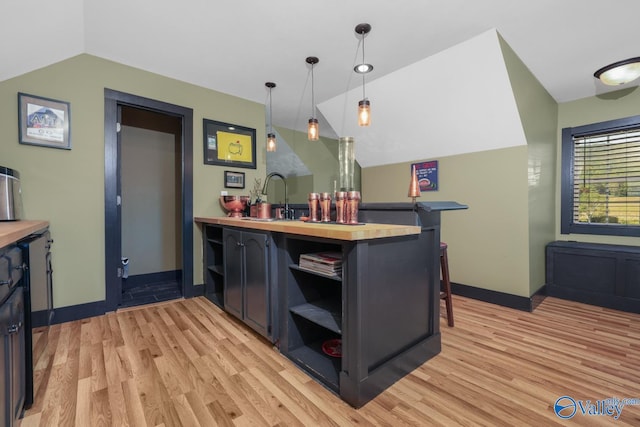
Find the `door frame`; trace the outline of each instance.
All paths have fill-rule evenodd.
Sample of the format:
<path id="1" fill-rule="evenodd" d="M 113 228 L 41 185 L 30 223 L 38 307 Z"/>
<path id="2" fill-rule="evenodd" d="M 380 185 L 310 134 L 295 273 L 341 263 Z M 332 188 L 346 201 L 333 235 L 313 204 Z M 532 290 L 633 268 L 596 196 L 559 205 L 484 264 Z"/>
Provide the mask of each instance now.
<path id="1" fill-rule="evenodd" d="M 193 276 L 193 109 L 104 88 L 105 112 L 104 128 L 105 142 L 105 288 L 105 311 L 115 311 L 121 302 L 122 280 L 117 271 L 121 266 L 121 231 L 120 208 L 117 204 L 118 188 L 119 151 L 118 140 L 118 110 L 120 106 L 128 106 L 152 111 L 163 114 L 180 117 L 182 121 L 181 149 L 182 153 L 182 198 L 181 202 L 182 210 L 182 294 L 186 299 L 195 295 Z"/>

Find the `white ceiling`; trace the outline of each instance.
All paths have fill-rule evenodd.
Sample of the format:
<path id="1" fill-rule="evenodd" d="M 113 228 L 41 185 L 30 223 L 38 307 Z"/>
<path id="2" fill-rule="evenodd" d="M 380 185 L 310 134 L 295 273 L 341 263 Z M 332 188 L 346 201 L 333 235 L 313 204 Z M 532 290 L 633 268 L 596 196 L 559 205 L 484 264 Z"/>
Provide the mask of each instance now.
<path id="1" fill-rule="evenodd" d="M 326 0 L 322 2 L 303 0 L 281 0 L 269 2 L 262 0 L 225 1 L 187 0 L 133 0 L 86 1 L 82 0 L 28 1 L 8 0 L 0 3 L 0 81 L 22 74 L 81 53 L 87 53 L 261 103 L 267 100 L 266 81 L 278 83 L 273 92 L 273 125 L 304 130 L 311 111 L 309 68 L 304 59 L 312 55 L 321 58 L 314 71 L 316 104 L 320 104 L 362 84 L 353 71 L 359 40 L 353 29 L 358 23 L 367 22 L 373 27 L 366 39 L 366 60 L 376 68 L 366 79 L 370 82 L 443 51 L 495 28 L 558 103 L 591 96 L 620 88 L 605 87 L 593 78 L 593 71 L 608 63 L 640 55 L 637 44 L 640 39 L 640 0 L 613 0 L 609 2 L 590 0 L 409 0 L 394 2 L 386 0 Z M 336 132 L 321 121 L 321 133 L 335 138 Z M 466 73 L 474 74 L 474 63 L 470 61 Z"/>

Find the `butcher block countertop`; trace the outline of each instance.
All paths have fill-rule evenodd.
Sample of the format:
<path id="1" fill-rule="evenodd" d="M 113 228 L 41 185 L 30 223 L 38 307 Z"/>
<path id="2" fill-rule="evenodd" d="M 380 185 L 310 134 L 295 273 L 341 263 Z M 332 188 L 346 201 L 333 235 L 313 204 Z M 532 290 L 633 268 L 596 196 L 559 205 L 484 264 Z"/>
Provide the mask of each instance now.
<path id="1" fill-rule="evenodd" d="M 250 229 L 284 233 L 332 239 L 350 241 L 366 240 L 420 234 L 422 229 L 418 226 L 370 223 L 353 225 L 344 225 L 332 223 L 308 223 L 300 220 L 274 221 L 262 221 L 253 219 L 225 217 L 195 217 L 194 222 L 201 223 L 223 225 Z"/>
<path id="2" fill-rule="evenodd" d="M 49 226 L 49 222 L 40 220 L 21 220 L 19 221 L 14 221 L 0 222 L 0 248 L 16 242 L 21 239 L 35 232 L 43 229 Z"/>

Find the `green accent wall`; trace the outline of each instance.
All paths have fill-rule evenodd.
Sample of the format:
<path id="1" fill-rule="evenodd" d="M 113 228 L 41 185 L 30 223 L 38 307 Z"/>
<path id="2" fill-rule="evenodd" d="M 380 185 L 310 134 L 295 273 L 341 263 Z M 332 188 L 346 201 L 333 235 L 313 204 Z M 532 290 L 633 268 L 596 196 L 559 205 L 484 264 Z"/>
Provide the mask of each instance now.
<path id="1" fill-rule="evenodd" d="M 525 297 L 529 297 L 529 290 L 527 162 L 527 146 L 515 147 L 443 157 L 436 159 L 416 159 L 416 161 L 427 160 L 439 160 L 439 190 L 434 192 L 422 192 L 417 201 L 439 201 L 450 200 L 469 205 L 468 210 L 446 212 L 442 214 L 441 240 L 448 244 L 449 265 L 451 278 L 453 282 Z M 363 202 L 409 202 L 408 193 L 411 174 L 410 162 L 366 168 L 362 169 Z"/>
<path id="2" fill-rule="evenodd" d="M 218 216 L 223 214 L 218 198 L 223 189 L 223 171 L 234 168 L 207 165 L 203 162 L 202 119 L 206 118 L 255 128 L 257 132 L 257 169 L 236 169 L 246 173 L 246 183 L 252 183 L 255 177 L 265 177 L 265 118 L 263 105 L 88 55 L 83 54 L 0 83 L 1 165 L 20 171 L 26 219 L 49 220 L 55 244 L 53 249 L 54 299 L 56 308 L 105 300 L 104 236 L 104 89 L 107 88 L 194 109 L 193 121 L 194 139 L 193 144 L 194 216 Z M 70 151 L 18 144 L 17 95 L 18 91 L 70 102 L 72 147 Z M 202 284 L 202 249 L 200 229 L 194 226 L 194 282 Z M 248 194 L 248 188 L 244 190 L 226 189 L 231 194 Z"/>
<path id="3" fill-rule="evenodd" d="M 545 284 L 545 246 L 555 238 L 555 220 L 551 212 L 555 212 L 555 182 L 557 113 L 558 109 L 557 104 L 526 66 L 499 34 L 498 37 L 527 143 L 528 152 L 527 169 L 529 244 L 529 295 L 532 295 Z"/>

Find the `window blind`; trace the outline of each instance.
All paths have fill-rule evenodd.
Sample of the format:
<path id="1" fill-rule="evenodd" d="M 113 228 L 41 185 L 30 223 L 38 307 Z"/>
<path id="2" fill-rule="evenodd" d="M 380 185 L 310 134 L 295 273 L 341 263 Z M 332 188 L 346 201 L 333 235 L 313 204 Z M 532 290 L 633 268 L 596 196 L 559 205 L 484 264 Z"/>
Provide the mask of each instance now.
<path id="1" fill-rule="evenodd" d="M 587 223 L 610 224 L 640 226 L 640 128 L 613 132 L 573 137 L 573 223 Z"/>

